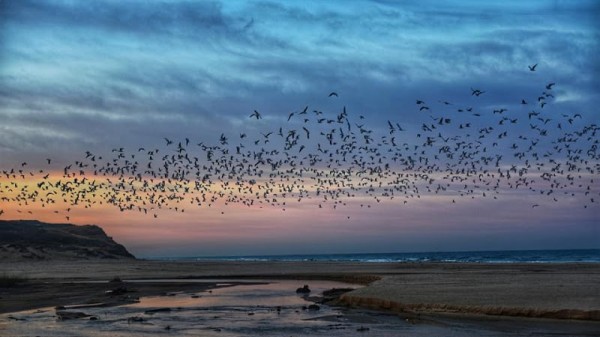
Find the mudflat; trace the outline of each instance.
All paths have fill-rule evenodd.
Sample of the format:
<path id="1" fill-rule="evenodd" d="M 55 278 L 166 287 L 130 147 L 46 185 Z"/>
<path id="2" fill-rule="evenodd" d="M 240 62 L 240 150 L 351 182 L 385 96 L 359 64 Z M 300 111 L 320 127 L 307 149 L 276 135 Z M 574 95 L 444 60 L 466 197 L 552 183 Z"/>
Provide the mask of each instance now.
<path id="1" fill-rule="evenodd" d="M 448 263 L 366 263 L 344 262 L 266 262 L 134 260 L 125 259 L 104 261 L 3 261 L 0 268 L 5 275 L 13 275 L 23 278 L 24 282 L 0 289 L 0 314 L 50 305 L 66 305 L 92 302 L 97 294 L 112 290 L 116 285 L 109 283 L 86 283 L 81 281 L 107 281 L 117 277 L 123 280 L 164 279 L 229 279 L 250 280 L 271 279 L 330 280 L 362 285 L 364 286 L 341 296 L 341 304 L 400 312 L 432 313 L 456 313 L 535 317 L 600 321 L 600 264 L 470 264 Z M 171 282 L 158 284 L 140 283 L 136 285 L 139 296 L 162 293 L 175 290 L 198 291 L 215 286 L 208 283 Z"/>

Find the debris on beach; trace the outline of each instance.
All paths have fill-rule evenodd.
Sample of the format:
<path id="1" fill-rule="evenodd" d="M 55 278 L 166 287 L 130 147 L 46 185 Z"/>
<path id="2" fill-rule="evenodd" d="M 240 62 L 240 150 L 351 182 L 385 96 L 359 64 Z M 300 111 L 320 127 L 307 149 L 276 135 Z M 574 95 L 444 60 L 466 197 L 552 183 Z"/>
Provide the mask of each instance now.
<path id="1" fill-rule="evenodd" d="M 311 291 L 308 285 L 304 285 L 303 287 L 299 288 L 297 288 L 296 293 L 299 294 L 309 294 Z"/>

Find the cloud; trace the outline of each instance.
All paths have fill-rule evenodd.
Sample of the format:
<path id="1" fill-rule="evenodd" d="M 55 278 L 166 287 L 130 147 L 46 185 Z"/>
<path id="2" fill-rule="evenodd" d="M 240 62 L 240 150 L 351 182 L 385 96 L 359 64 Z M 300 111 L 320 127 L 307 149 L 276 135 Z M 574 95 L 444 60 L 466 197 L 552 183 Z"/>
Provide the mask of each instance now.
<path id="1" fill-rule="evenodd" d="M 25 1 L 5 2 L 3 9 L 3 19 L 48 27 L 57 26 L 75 27 L 79 29 L 99 29 L 109 33 L 121 32 L 141 34 L 166 34 L 185 35 L 204 30 L 215 32 L 228 29 L 228 24 L 222 14 L 221 7 L 218 2 L 175 1 L 177 2 L 161 1 L 150 3 L 143 1 L 126 1 L 122 2 L 110 1 L 88 2 L 56 1 Z"/>
<path id="2" fill-rule="evenodd" d="M 548 82 L 555 82 L 556 101 L 544 109 L 554 114 L 581 112 L 585 123 L 595 122 L 600 72 L 596 58 L 598 52 L 597 1 L 529 1 L 525 2 L 437 1 L 402 2 L 394 1 L 152 1 L 0 1 L 0 166 L 51 156 L 74 161 L 85 151 L 109 151 L 114 147 L 136 148 L 148 144 L 162 144 L 162 137 L 176 138 L 189 137 L 195 142 L 215 143 L 222 132 L 234 137 L 243 132 L 263 132 L 276 126 L 291 112 L 308 107 L 336 114 L 345 106 L 352 117 L 366 116 L 365 122 L 383 135 L 389 119 L 409 129 L 403 139 L 413 141 L 427 115 L 419 114 L 415 99 L 424 99 L 436 113 L 451 113 L 456 124 L 467 118 L 458 114 L 457 109 L 472 106 L 481 114 L 477 127 L 497 122 L 491 111 L 499 106 L 509 109 L 507 115 L 524 118 L 531 106 L 523 107 L 520 99 L 535 100 Z M 267 118 L 249 125 L 248 115 L 256 108 Z M 487 91 L 479 98 L 471 96 L 471 87 Z M 528 122 L 511 130 L 525 133 Z M 526 66 L 539 63 L 537 72 L 530 72 Z M 326 97 L 331 90 L 340 94 L 337 99 Z M 441 100 L 453 103 L 446 107 Z"/>
<path id="3" fill-rule="evenodd" d="M 541 84 L 521 81 L 526 65 L 538 61 L 545 74 L 558 78 L 566 88 L 571 83 L 590 96 L 592 76 L 572 76 L 583 68 L 593 68 L 593 33 L 586 24 L 557 12 L 583 16 L 590 5 L 586 2 L 570 5 L 558 3 L 556 9 L 543 3 L 477 6 L 471 2 L 457 2 L 443 5 L 426 1 L 418 6 L 383 2 L 323 3 L 251 2 L 112 2 L 20 1 L 3 3 L 4 41 L 2 48 L 0 96 L 4 114 L 36 115 L 41 111 L 56 118 L 56 125 L 68 116 L 87 115 L 114 122 L 111 130 L 120 131 L 119 122 L 134 121 L 160 128 L 154 121 L 158 118 L 175 122 L 188 119 L 211 120 L 217 115 L 243 119 L 256 107 L 272 113 L 286 111 L 305 104 L 318 104 L 329 91 L 339 90 L 349 108 L 383 121 L 402 111 L 408 120 L 414 118 L 409 112 L 415 97 L 433 96 L 468 105 L 468 89 L 475 84 L 488 88 L 488 98 L 499 92 L 496 99 L 531 95 Z M 531 20 L 532 12 L 544 18 Z M 215 127 L 201 126 L 201 132 Z"/>

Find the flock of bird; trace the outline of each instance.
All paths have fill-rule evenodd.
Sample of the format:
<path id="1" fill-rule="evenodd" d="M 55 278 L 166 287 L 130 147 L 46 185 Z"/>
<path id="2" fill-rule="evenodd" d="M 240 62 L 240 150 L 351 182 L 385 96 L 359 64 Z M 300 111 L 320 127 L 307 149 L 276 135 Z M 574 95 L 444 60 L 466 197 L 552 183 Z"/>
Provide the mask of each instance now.
<path id="1" fill-rule="evenodd" d="M 554 101 L 554 83 L 546 83 L 536 97 L 515 98 L 507 106 L 489 107 L 458 106 L 445 100 L 431 104 L 421 99 L 415 101 L 413 122 L 389 120 L 381 126 L 370 128 L 364 116 L 352 116 L 344 106 L 338 112 L 328 113 L 306 107 L 279 117 L 281 124 L 266 132 L 230 134 L 225 132 L 211 142 L 164 138 L 164 145 L 130 150 L 120 146 L 104 154 L 87 151 L 80 159 L 66 165 L 60 173 L 42 169 L 28 169 L 28 162 L 2 172 L 0 183 L 0 199 L 3 205 L 12 204 L 18 213 L 33 213 L 32 209 L 47 208 L 69 220 L 71 209 L 110 205 L 122 211 L 133 211 L 157 217 L 162 209 L 181 213 L 191 207 L 222 207 L 233 204 L 255 207 L 272 206 L 284 210 L 293 203 L 307 203 L 316 207 L 337 209 L 354 202 L 362 208 L 381 202 L 392 202 L 403 206 L 425 196 L 438 196 L 447 202 L 455 203 L 465 199 L 486 198 L 497 199 L 506 194 L 520 193 L 535 196 L 530 206 L 534 208 L 545 202 L 576 201 L 581 208 L 597 204 L 600 186 L 593 180 L 600 170 L 597 133 L 600 129 L 595 123 L 584 125 L 581 113 L 550 112 L 546 106 Z M 252 131 L 266 126 L 261 112 L 254 110 L 248 117 Z M 472 100 L 476 101 L 489 92 L 471 87 Z M 340 99 L 333 91 L 328 99 Z M 529 71 L 536 71 L 537 64 L 529 66 Z M 44 164 L 50 166 L 53 160 L 47 158 Z"/>

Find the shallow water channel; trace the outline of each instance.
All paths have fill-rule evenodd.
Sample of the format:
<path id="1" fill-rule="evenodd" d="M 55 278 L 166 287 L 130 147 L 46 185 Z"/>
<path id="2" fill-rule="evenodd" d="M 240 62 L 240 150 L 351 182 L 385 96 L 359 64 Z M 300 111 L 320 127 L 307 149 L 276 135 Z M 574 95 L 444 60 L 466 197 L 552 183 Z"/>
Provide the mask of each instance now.
<path id="1" fill-rule="evenodd" d="M 348 284 L 325 281 L 269 281 L 265 284 L 229 285 L 226 280 L 218 280 L 220 288 L 198 293 L 171 293 L 160 296 L 143 297 L 136 303 L 112 307 L 95 307 L 69 308 L 68 311 L 83 312 L 90 317 L 58 321 L 54 307 L 0 315 L 0 335 L 5 336 L 188 336 L 386 336 L 506 336 L 562 334 L 547 325 L 541 324 L 546 327 L 539 330 L 539 323 L 526 321 L 508 322 L 501 320 L 484 321 L 474 320 L 457 320 L 448 318 L 426 319 L 415 319 L 377 312 L 320 305 L 318 310 L 307 309 L 313 303 L 295 293 L 295 288 L 309 283 L 313 297 L 326 289 L 356 287 Z"/>
<path id="2" fill-rule="evenodd" d="M 337 282 L 321 281 L 267 281 L 263 284 L 252 283 L 239 285 L 239 281 L 235 281 L 236 285 L 230 285 L 227 280 L 198 280 L 198 282 L 216 282 L 219 288 L 197 293 L 176 292 L 158 296 L 141 297 L 137 303 L 111 307 L 69 307 L 67 311 L 82 312 L 91 316 L 76 319 L 58 320 L 54 308 L 45 308 L 0 315 L 0 335 L 39 336 L 141 336 L 162 335 L 185 336 L 246 336 L 250 335 L 273 336 L 302 336 L 331 335 L 331 330 L 341 330 L 356 331 L 361 325 L 345 319 L 341 309 L 319 304 L 319 310 L 309 310 L 308 306 L 314 303 L 295 293 L 295 289 L 309 283 L 313 295 L 317 295 L 328 289 L 354 286 Z M 182 280 L 156 280 L 156 282 L 177 282 Z M 136 279 L 127 281 L 135 283 Z"/>

